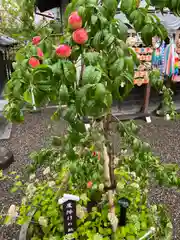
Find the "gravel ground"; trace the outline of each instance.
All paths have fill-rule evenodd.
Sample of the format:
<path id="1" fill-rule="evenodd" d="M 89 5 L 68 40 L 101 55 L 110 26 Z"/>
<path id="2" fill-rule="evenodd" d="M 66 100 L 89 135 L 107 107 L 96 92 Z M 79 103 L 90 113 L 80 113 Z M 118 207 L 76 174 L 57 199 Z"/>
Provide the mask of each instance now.
<path id="1" fill-rule="evenodd" d="M 153 150 L 156 155 L 160 156 L 162 162 L 169 163 L 175 163 L 180 165 L 180 143 L 179 145 L 180 137 L 180 121 L 166 121 L 161 118 L 154 118 L 151 124 L 147 124 L 141 121 L 141 128 L 140 133 L 142 137 L 145 141 L 149 142 Z M 151 199 L 153 202 L 165 204 L 168 208 L 172 218 L 174 234 L 174 240 L 180 240 L 180 192 L 173 189 L 162 188 L 153 188 L 151 194 Z"/>
<path id="2" fill-rule="evenodd" d="M 23 173 L 25 166 L 29 164 L 30 161 L 28 157 L 31 152 L 40 148 L 47 144 L 52 133 L 62 132 L 64 128 L 64 123 L 50 131 L 48 127 L 50 123 L 49 117 L 52 110 L 47 110 L 40 113 L 28 114 L 26 117 L 25 123 L 20 125 L 13 125 L 12 134 L 10 139 L 6 141 L 0 141 L 0 145 L 8 148 L 12 150 L 16 161 L 9 167 L 8 171 L 18 171 L 18 173 Z M 175 122 L 165 121 L 161 118 L 154 118 L 152 123 L 148 124 L 142 121 L 138 121 L 141 127 L 140 134 L 146 141 L 150 143 L 155 153 L 160 156 L 163 162 L 180 163 L 180 148 L 179 144 L 180 138 L 180 121 Z M 174 240 L 180 240 L 180 195 L 172 189 L 157 188 L 152 190 L 151 199 L 155 202 L 166 203 L 170 211 L 174 227 Z M 19 194 L 10 194 L 9 190 L 11 183 L 6 181 L 6 182 L 0 184 L 0 211 L 2 208 L 7 209 L 11 204 L 15 204 L 19 202 L 20 198 Z M 7 240 L 18 239 L 18 227 L 12 227 L 10 228 L 0 227 L 0 240 Z"/>
<path id="3" fill-rule="evenodd" d="M 32 151 L 40 149 L 44 146 L 47 145 L 50 139 L 50 136 L 56 132 L 57 134 L 62 132 L 60 130 L 64 128 L 63 123 L 55 128 L 49 129 L 51 123 L 50 118 L 51 114 L 53 111 L 51 108 L 43 112 L 31 114 L 27 114 L 24 124 L 14 124 L 12 129 L 11 138 L 8 140 L 0 140 L 0 146 L 4 146 L 12 151 L 14 155 L 15 161 L 5 172 L 17 171 L 19 175 L 22 174 L 25 168 L 30 162 L 29 155 Z M 21 198 L 19 194 L 15 193 L 15 194 L 8 193 L 13 183 L 6 181 L 4 183 L 0 182 L 0 213 L 3 208 L 6 212 L 11 204 L 18 204 Z M 0 240 L 7 240 L 18 239 L 18 228 L 14 226 L 9 230 L 9 228 L 0 226 Z"/>

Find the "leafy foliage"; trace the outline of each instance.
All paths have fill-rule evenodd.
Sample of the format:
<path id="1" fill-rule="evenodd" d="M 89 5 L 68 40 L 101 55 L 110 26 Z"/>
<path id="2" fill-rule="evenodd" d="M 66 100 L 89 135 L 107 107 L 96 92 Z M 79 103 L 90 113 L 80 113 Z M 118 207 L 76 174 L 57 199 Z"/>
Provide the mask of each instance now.
<path id="1" fill-rule="evenodd" d="M 52 20 L 46 21 L 48 20 L 39 21 L 38 24 L 35 20 L 34 5 L 35 1 L 33 0 L 20 0 L 22 1 L 16 0 L 2 0 L 1 13 L 1 22 L 0 31 L 2 35 L 8 36 L 13 38 L 14 39 L 18 40 L 19 45 L 23 46 L 35 36 L 40 35 L 44 37 L 46 37 L 52 34 L 52 39 L 56 38 L 56 34 L 59 35 L 59 31 L 60 27 L 61 24 L 56 21 Z M 31 29 L 30 31 L 28 30 Z"/>

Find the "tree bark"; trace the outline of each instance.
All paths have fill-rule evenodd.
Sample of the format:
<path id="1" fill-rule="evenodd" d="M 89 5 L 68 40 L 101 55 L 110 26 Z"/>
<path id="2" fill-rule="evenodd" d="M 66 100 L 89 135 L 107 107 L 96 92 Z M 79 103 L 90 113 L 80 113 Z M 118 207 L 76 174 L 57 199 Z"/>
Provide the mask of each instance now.
<path id="1" fill-rule="evenodd" d="M 108 155 L 107 148 L 104 143 L 103 149 L 104 165 L 104 173 L 105 185 L 107 188 L 111 188 L 111 181 L 109 168 L 110 164 L 110 160 Z M 110 189 L 108 191 L 108 198 L 110 210 L 113 213 L 115 213 L 114 202 L 113 195 L 113 191 L 114 190 Z"/>
<path id="2" fill-rule="evenodd" d="M 110 129 L 111 115 L 108 115 L 105 120 L 103 126 L 104 135 L 105 139 L 105 143 L 103 143 L 103 148 L 104 166 L 104 171 L 105 187 L 109 190 L 107 191 L 108 195 L 108 198 L 110 210 L 110 212 L 115 214 L 115 209 L 113 196 L 114 180 L 115 180 L 114 177 L 113 160 L 112 152 L 109 143 L 108 134 Z M 106 145 L 107 143 L 108 147 Z"/>
<path id="3" fill-rule="evenodd" d="M 109 143 L 109 133 L 111 130 L 110 125 L 112 121 L 112 116 L 109 114 L 106 119 L 104 123 L 104 133 L 107 144 L 107 150 L 109 158 L 109 168 L 111 183 L 111 187 L 114 188 L 115 188 L 116 184 L 114 173 L 114 154 L 112 146 L 112 143 Z"/>

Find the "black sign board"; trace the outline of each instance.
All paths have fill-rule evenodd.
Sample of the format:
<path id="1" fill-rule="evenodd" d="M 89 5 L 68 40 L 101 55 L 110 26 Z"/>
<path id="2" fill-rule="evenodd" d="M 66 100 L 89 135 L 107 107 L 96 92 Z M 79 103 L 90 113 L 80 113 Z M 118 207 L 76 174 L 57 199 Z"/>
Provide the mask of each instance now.
<path id="1" fill-rule="evenodd" d="M 126 224 L 126 216 L 127 208 L 129 207 L 130 203 L 130 201 L 129 200 L 125 198 L 121 198 L 118 202 L 120 206 L 120 211 L 119 222 L 119 226 L 125 226 Z"/>
<path id="2" fill-rule="evenodd" d="M 63 203 L 64 220 L 64 229 L 65 235 L 70 234 L 71 234 L 76 231 L 76 201 L 69 200 Z"/>

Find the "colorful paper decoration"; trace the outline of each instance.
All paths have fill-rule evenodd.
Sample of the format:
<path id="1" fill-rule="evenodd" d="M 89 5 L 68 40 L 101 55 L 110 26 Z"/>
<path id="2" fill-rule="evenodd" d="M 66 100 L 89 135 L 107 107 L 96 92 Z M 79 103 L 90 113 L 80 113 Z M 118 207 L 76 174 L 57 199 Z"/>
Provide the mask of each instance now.
<path id="1" fill-rule="evenodd" d="M 174 71 L 174 75 L 178 75 L 179 71 L 179 58 L 177 57 L 175 57 L 175 62 L 174 66 L 175 70 Z"/>
<path id="2" fill-rule="evenodd" d="M 149 83 L 148 75 L 148 71 L 151 67 L 152 51 L 154 51 L 150 48 L 142 47 L 144 48 L 136 48 L 134 49 L 137 54 L 138 54 L 137 56 L 141 62 L 140 66 L 139 67 L 135 72 L 134 77 L 134 84 L 140 86 L 143 84 L 145 84 Z"/>
<path id="3" fill-rule="evenodd" d="M 175 60 L 176 54 L 175 49 L 176 47 L 173 40 L 172 40 L 170 44 L 168 45 L 167 46 L 165 50 L 165 64 L 164 69 L 165 75 L 170 76 L 168 77 L 172 77 L 175 73 Z"/>

